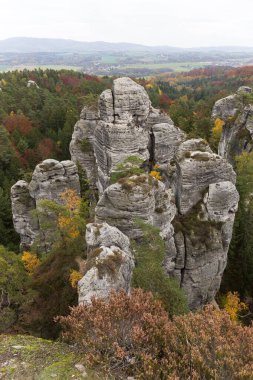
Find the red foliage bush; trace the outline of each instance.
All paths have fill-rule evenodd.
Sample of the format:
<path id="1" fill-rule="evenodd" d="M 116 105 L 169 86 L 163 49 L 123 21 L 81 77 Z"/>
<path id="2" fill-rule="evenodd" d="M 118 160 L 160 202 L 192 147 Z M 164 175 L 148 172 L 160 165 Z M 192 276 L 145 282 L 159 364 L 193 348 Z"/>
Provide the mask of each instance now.
<path id="1" fill-rule="evenodd" d="M 154 299 L 151 293 L 145 293 L 140 289 L 133 289 L 131 296 L 122 291 L 117 293 L 111 293 L 109 300 L 93 299 L 92 304 L 72 308 L 69 316 L 57 318 L 63 329 L 63 338 L 71 343 L 76 343 L 91 365 L 101 365 L 117 378 L 124 378 L 129 375 L 139 379 L 251 379 L 253 371 L 253 327 L 244 327 L 232 321 L 226 312 L 217 310 L 210 306 L 199 312 L 177 317 L 170 321 L 160 302 Z"/>

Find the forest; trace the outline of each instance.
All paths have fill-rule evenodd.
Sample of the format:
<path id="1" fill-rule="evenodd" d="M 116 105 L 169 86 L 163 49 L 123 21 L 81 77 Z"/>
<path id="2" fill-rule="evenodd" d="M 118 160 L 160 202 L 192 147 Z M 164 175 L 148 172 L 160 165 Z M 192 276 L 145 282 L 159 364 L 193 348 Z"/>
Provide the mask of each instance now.
<path id="1" fill-rule="evenodd" d="M 48 339 L 58 339 L 60 332 L 65 341 L 80 347 L 88 364 L 119 379 L 127 375 L 145 379 L 250 379 L 252 375 L 252 354 L 249 349 L 253 341 L 252 324 L 253 317 L 253 205 L 252 193 L 253 175 L 253 153 L 245 153 L 235 158 L 236 184 L 240 199 L 228 256 L 228 263 L 216 301 L 220 309 L 209 306 L 195 313 L 189 312 L 184 295 L 174 281 L 163 280 L 163 273 L 156 265 L 162 261 L 164 247 L 157 230 L 141 225 L 144 236 L 142 243 L 135 248 L 141 265 L 134 275 L 134 289 L 132 299 L 124 291 L 120 294 L 111 293 L 108 303 L 95 299 L 90 308 L 77 306 L 77 282 L 81 278 L 78 261 L 84 250 L 84 225 L 92 220 L 91 197 L 85 176 L 80 171 L 81 185 L 81 200 L 71 191 L 61 194 L 66 206 L 60 206 L 44 200 L 43 207 L 56 215 L 55 230 L 56 242 L 48 255 L 42 254 L 35 250 L 19 252 L 19 236 L 14 230 L 12 218 L 10 191 L 15 182 L 21 179 L 30 181 L 35 166 L 49 157 L 60 161 L 70 159 L 69 145 L 75 124 L 84 105 L 94 108 L 102 91 L 111 87 L 114 77 L 99 77 L 69 70 L 36 70 L 0 72 L 0 290 L 0 333 L 17 334 L 28 334 Z M 221 67 L 208 67 L 180 73 L 164 73 L 135 80 L 145 88 L 155 108 L 160 108 L 191 138 L 202 137 L 216 153 L 223 126 L 217 121 L 211 121 L 211 111 L 216 101 L 234 93 L 241 86 L 253 87 L 253 66 L 239 68 Z M 147 280 L 142 266 L 143 252 L 148 252 L 152 265 L 149 274 L 161 282 Z M 127 321 L 128 333 L 123 332 L 120 320 Z M 113 326 L 112 333 L 108 338 L 109 326 Z M 92 334 L 83 332 L 93 330 L 97 340 Z"/>

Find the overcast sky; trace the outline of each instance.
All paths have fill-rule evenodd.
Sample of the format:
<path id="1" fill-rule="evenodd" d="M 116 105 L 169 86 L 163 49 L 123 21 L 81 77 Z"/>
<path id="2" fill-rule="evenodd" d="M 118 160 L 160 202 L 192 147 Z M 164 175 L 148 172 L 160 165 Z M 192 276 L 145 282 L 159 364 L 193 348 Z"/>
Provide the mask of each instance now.
<path id="1" fill-rule="evenodd" d="M 36 37 L 63 38 L 87 41 L 130 42 L 152 45 L 165 45 L 185 47 L 231 45 L 253 46 L 253 0 L 114 0 L 0 0 L 0 39 L 19 36 Z"/>

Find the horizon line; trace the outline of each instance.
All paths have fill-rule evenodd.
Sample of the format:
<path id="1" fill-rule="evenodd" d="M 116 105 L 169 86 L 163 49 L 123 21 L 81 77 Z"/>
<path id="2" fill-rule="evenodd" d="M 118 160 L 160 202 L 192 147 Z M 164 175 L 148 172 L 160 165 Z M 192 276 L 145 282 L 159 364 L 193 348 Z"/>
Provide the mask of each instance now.
<path id="1" fill-rule="evenodd" d="M 253 48 L 253 44 L 252 46 L 248 45 L 213 45 L 195 46 L 187 47 L 171 45 L 163 45 L 165 44 L 157 45 L 148 45 L 141 43 L 136 42 L 120 41 L 115 42 L 102 40 L 92 40 L 92 41 L 73 39 L 73 38 L 51 37 L 41 37 L 21 36 L 16 36 L 12 37 L 8 37 L 3 39 L 0 39 L 0 42 L 17 39 L 34 39 L 39 40 L 37 39 L 52 40 L 58 40 L 75 42 L 92 44 L 93 43 L 98 43 L 119 44 L 123 44 L 138 45 L 143 47 L 154 48 L 163 48 L 188 49 L 201 49 L 208 48 L 212 49 L 217 48 Z"/>

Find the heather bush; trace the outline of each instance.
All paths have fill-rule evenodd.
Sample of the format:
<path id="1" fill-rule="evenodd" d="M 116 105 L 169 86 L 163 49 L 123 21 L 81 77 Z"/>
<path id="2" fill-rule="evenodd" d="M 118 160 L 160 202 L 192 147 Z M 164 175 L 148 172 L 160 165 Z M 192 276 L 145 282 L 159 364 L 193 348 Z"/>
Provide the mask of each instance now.
<path id="1" fill-rule="evenodd" d="M 155 299 L 151 293 L 146 293 L 140 289 L 133 289 L 131 296 L 122 291 L 117 293 L 113 292 L 107 301 L 93 298 L 91 305 L 73 307 L 69 316 L 57 318 L 63 329 L 63 339 L 70 343 L 75 343 L 86 359 L 92 366 L 99 366 L 106 370 L 117 379 L 124 379 L 128 376 L 132 376 L 136 379 L 155 380 L 162 379 L 253 379 L 253 327 L 245 327 L 233 321 L 225 311 L 220 311 L 209 305 L 199 312 L 176 317 L 170 320 L 160 301 Z"/>

